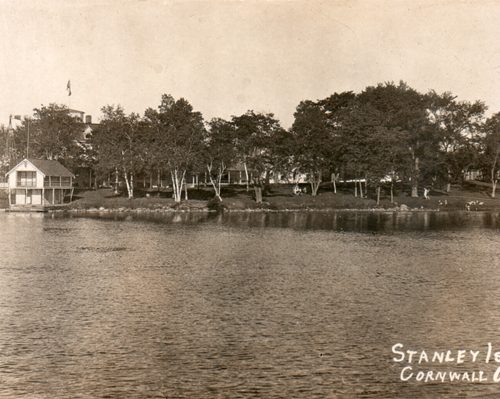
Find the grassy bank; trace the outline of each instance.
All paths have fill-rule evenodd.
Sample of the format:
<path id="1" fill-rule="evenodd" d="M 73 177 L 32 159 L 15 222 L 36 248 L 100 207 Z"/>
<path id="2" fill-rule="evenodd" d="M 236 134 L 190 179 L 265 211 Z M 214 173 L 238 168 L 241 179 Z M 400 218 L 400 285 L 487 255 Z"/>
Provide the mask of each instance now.
<path id="1" fill-rule="evenodd" d="M 422 209 L 441 210 L 463 210 L 467 208 L 466 204 L 475 201 L 476 203 L 469 206 L 469 210 L 500 210 L 500 200 L 490 198 L 484 187 L 478 187 L 471 185 L 464 187 L 453 187 L 449 193 L 438 191 L 430 191 L 430 199 L 409 197 L 404 190 L 397 191 L 392 204 L 386 192 L 382 197 L 380 204 L 376 205 L 376 200 L 370 196 L 366 198 L 355 197 L 352 188 L 347 185 L 338 187 L 337 193 L 333 192 L 331 185 L 325 184 L 315 198 L 308 194 L 292 195 L 292 185 L 279 185 L 271 186 L 269 191 L 265 193 L 263 204 L 257 204 L 253 199 L 253 189 L 247 191 L 245 187 L 237 186 L 224 187 L 222 194 L 223 200 L 221 204 L 214 200 L 213 190 L 209 187 L 195 188 L 188 191 L 189 200 L 183 201 L 179 204 L 174 202 L 169 191 L 153 192 L 137 192 L 135 198 L 129 199 L 121 195 L 116 195 L 109 189 L 76 193 L 75 201 L 67 206 L 72 209 L 112 209 L 116 210 L 135 209 L 164 210 L 206 210 L 223 208 L 230 211 L 253 210 L 328 210 L 351 209 L 382 209 L 418 210 Z"/>

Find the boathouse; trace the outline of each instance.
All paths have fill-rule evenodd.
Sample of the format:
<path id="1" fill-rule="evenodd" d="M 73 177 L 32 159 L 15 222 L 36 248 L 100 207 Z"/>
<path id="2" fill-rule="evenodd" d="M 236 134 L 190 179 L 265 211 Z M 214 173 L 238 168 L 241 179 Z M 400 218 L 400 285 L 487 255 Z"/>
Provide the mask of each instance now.
<path id="1" fill-rule="evenodd" d="M 6 175 L 8 186 L 8 195 L 10 208 L 43 208 L 47 206 L 62 204 L 66 194 L 73 195 L 73 182 L 74 176 L 70 171 L 57 161 L 53 160 L 29 159 L 24 159 L 8 172 Z"/>

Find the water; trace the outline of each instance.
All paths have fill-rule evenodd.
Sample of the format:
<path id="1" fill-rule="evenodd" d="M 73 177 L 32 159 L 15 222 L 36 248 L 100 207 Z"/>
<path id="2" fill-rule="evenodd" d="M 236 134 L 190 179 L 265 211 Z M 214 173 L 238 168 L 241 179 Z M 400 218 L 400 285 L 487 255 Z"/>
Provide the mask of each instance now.
<path id="1" fill-rule="evenodd" d="M 500 262 L 500 213 L 436 213 L 339 213 L 231 214 L 212 216 L 187 214 L 140 216 L 104 214 L 94 219 L 31 214 L 0 214 L 0 398 L 437 398 L 482 397 L 500 392 L 500 385 L 490 380 L 484 383 L 429 383 L 400 381 L 401 364 L 393 362 L 391 348 L 396 342 L 419 350 L 472 349 L 484 352 L 488 341 L 500 351 Z M 483 370 L 491 376 L 497 365 L 466 363 L 448 369 Z"/>

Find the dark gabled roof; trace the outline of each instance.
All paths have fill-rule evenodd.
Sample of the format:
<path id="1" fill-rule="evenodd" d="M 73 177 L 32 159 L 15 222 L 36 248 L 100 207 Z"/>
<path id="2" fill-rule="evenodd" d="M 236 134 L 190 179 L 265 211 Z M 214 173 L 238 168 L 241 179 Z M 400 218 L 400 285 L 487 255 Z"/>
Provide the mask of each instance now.
<path id="1" fill-rule="evenodd" d="M 32 159 L 28 159 L 29 163 L 30 162 L 43 173 L 47 176 L 56 176 L 71 177 L 75 177 L 70 171 L 57 161 L 53 160 Z"/>

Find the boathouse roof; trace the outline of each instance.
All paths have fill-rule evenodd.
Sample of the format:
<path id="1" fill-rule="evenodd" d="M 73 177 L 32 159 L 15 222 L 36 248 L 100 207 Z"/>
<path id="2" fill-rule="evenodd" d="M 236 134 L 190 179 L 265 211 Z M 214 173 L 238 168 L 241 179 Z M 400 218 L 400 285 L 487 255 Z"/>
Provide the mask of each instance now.
<path id="1" fill-rule="evenodd" d="M 25 161 L 29 162 L 33 165 L 41 172 L 46 176 L 55 176 L 70 177 L 74 177 L 73 173 L 72 173 L 65 167 L 62 164 L 55 160 L 34 159 L 30 158 L 31 159 L 25 159 L 9 171 L 6 175 L 10 174 L 14 170 Z"/>

